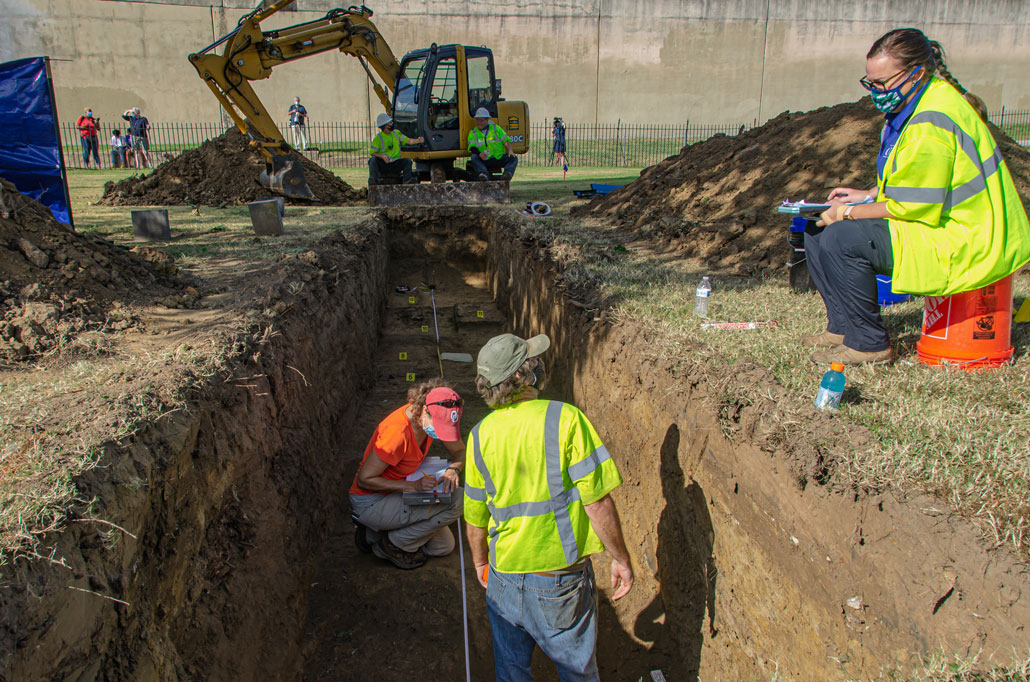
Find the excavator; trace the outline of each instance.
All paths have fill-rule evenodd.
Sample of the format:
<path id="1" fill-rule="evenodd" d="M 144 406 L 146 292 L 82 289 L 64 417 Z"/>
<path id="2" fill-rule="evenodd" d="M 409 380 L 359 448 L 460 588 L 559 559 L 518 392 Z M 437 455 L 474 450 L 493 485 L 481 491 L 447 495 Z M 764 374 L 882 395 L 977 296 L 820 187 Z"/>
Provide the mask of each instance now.
<path id="1" fill-rule="evenodd" d="M 417 180 L 430 182 L 443 199 L 429 203 L 448 203 L 447 196 L 478 203 L 476 186 L 482 186 L 483 201 L 497 199 L 497 190 L 503 185 L 503 201 L 507 200 L 507 184 L 492 182 L 462 183 L 466 192 L 447 191 L 443 183 L 463 179 L 466 173 L 454 165 L 456 159 L 470 156 L 464 145 L 475 122 L 472 113 L 484 106 L 512 138 L 512 151 L 521 155 L 529 150 L 529 110 L 525 102 L 503 100 L 500 79 L 496 79 L 491 49 L 459 45 L 435 45 L 407 53 L 399 62 L 371 19 L 373 11 L 364 5 L 333 9 L 321 18 L 273 30 L 262 31 L 261 22 L 292 4 L 295 0 L 264 0 L 257 8 L 242 17 L 233 31 L 187 58 L 233 120 L 267 162 L 258 180 L 266 188 L 290 198 L 314 199 L 305 177 L 300 155 L 290 146 L 253 89 L 251 82 L 268 78 L 276 66 L 335 49 L 355 57 L 365 71 L 380 102 L 394 120 L 395 128 L 409 138 L 424 138 L 423 144 L 402 146 L 402 156 L 412 159 Z M 383 204 L 396 203 L 388 195 L 392 186 L 403 200 L 405 185 L 384 185 L 373 188 Z"/>

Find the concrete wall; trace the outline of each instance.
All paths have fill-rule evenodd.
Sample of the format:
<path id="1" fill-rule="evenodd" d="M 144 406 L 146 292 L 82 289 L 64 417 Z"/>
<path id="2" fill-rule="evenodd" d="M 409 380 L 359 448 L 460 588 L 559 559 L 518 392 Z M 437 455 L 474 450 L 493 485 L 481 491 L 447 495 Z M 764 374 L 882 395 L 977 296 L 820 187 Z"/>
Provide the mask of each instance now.
<path id="1" fill-rule="evenodd" d="M 806 110 L 863 96 L 856 80 L 863 75 L 864 54 L 873 40 L 892 27 L 917 26 L 946 47 L 952 72 L 968 88 L 984 97 L 990 108 L 1030 109 L 1030 0 L 899 0 L 861 4 L 846 0 L 518 0 L 374 0 L 375 21 L 397 55 L 435 42 L 486 45 L 493 49 L 506 98 L 526 100 L 537 122 L 559 114 L 569 122 L 673 122 L 724 123 L 763 121 L 786 109 Z M 230 30 L 253 3 L 247 0 L 0 0 L 0 61 L 44 54 L 69 61 L 53 62 L 61 118 L 71 120 L 87 105 L 107 120 L 136 104 L 154 121 L 210 121 L 219 119 L 219 106 L 184 58 Z M 279 69 L 257 88 L 267 107 L 283 117 L 294 94 L 301 96 L 314 121 L 366 120 L 378 112 L 378 102 L 371 100 L 363 71 L 350 56 L 326 53 Z M 298 0 L 295 11 L 284 12 L 266 22 L 267 29 L 316 18 L 340 2 Z"/>

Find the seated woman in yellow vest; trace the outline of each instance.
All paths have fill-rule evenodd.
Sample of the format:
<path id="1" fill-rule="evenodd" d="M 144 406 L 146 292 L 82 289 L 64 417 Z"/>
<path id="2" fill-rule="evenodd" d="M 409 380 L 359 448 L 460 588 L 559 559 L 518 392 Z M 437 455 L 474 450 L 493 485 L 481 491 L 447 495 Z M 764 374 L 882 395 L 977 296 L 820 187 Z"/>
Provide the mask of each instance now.
<path id="1" fill-rule="evenodd" d="M 377 115 L 376 124 L 380 131 L 374 138 L 370 147 L 369 171 L 369 185 L 375 185 L 382 184 L 382 180 L 388 178 L 399 178 L 403 184 L 416 184 L 412 172 L 412 163 L 410 159 L 401 157 L 401 144 L 424 143 L 424 138 L 420 137 L 412 139 L 407 137 L 393 127 L 393 120 L 387 113 L 381 113 Z"/>
<path id="2" fill-rule="evenodd" d="M 803 339 L 804 344 L 822 349 L 812 354 L 812 361 L 826 365 L 836 361 L 851 364 L 888 362 L 891 358 L 890 341 L 879 314 L 875 274 L 891 274 L 894 292 L 941 296 L 976 289 L 1008 276 L 1030 260 L 1030 225 L 1009 171 L 988 128 L 983 102 L 960 87 L 945 66 L 943 48 L 916 29 L 896 29 L 877 39 L 866 56 L 866 76 L 860 80 L 885 118 L 877 164 L 878 182 L 871 190 L 836 187 L 828 197 L 830 208 L 806 231 L 805 246 L 809 270 L 827 308 L 827 330 Z"/>
<path id="3" fill-rule="evenodd" d="M 483 181 L 488 180 L 491 171 L 503 168 L 503 180 L 510 181 L 515 171 L 518 161 L 512 152 L 511 140 L 503 128 L 490 120 L 490 112 L 484 107 L 479 107 L 474 115 L 476 126 L 468 134 L 468 148 L 471 153 L 470 164 L 477 179 Z"/>

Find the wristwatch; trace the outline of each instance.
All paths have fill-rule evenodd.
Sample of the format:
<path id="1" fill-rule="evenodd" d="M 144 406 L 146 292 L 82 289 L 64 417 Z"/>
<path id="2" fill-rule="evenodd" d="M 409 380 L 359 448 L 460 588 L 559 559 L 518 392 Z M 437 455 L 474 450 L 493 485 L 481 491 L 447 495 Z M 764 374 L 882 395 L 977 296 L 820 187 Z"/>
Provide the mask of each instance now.
<path id="1" fill-rule="evenodd" d="M 853 205 L 849 205 L 844 208 L 843 214 L 843 219 L 848 220 L 852 220 L 856 219 L 851 215 L 851 212 L 854 207 Z"/>

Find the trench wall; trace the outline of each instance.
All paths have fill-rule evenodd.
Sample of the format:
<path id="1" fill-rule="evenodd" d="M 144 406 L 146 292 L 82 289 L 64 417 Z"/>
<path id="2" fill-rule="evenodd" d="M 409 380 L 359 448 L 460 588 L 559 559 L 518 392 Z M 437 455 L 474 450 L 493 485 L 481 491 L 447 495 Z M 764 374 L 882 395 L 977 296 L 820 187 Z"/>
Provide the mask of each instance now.
<path id="1" fill-rule="evenodd" d="M 367 386 L 385 292 L 386 254 L 382 230 L 376 228 L 353 240 L 331 236 L 309 251 L 277 263 L 278 276 L 256 297 L 256 310 L 267 310 L 281 302 L 275 317 L 241 330 L 234 340 L 233 372 L 217 379 L 183 411 L 172 412 L 122 447 L 111 444 L 101 464 L 81 486 L 84 496 L 97 495 L 96 516 L 114 521 L 137 536 L 103 535 L 110 527 L 78 522 L 42 540 L 67 567 L 41 561 L 19 561 L 3 570 L 0 598 L 0 681 L 41 680 L 155 682 L 166 680 L 298 680 L 300 673 L 300 646 L 313 561 L 340 508 L 343 467 L 334 465 L 337 444 L 342 442 L 356 395 Z"/>
<path id="2" fill-rule="evenodd" d="M 868 47 L 882 32 L 905 25 L 922 28 L 947 49 L 952 73 L 991 108 L 1030 109 L 1030 27 L 1025 20 L 1027 0 L 908 0 L 862 4 L 843 0 L 737 0 L 717 2 L 702 0 L 566 0 L 544 3 L 527 0 L 377 0 L 374 20 L 398 57 L 434 42 L 486 45 L 494 50 L 506 98 L 527 101 L 536 121 L 558 116 L 577 123 L 730 123 L 764 121 L 785 110 L 803 110 L 855 100 L 864 94 L 858 85 Z M 114 121 L 127 107 L 140 106 L 151 121 L 219 121 L 219 106 L 184 57 L 232 30 L 241 16 L 258 3 L 252 0 L 0 0 L 0 61 L 47 54 L 62 60 L 53 63 L 59 111 L 70 122 L 88 105 L 106 121 Z M 277 120 L 283 120 L 294 95 L 301 96 L 313 121 L 366 121 L 374 117 L 381 105 L 369 90 L 364 72 L 351 57 L 330 53 L 282 67 L 255 88 Z M 266 21 L 268 29 L 317 18 L 342 3 L 331 0 L 298 0 L 295 9 Z"/>
<path id="3" fill-rule="evenodd" d="M 602 595 L 601 668 L 618 674 L 623 660 L 639 657 L 681 679 L 763 679 L 876 679 L 887 666 L 904 668 L 941 649 L 1002 663 L 1030 647 L 1024 624 L 1030 621 L 1030 606 L 1024 596 L 1030 576 L 1005 550 L 985 548 L 972 528 L 933 500 L 833 493 L 813 484 L 802 490 L 784 458 L 729 439 L 719 418 L 719 398 L 708 393 L 709 375 L 673 376 L 671 360 L 655 352 L 655 341 L 629 326 L 613 327 L 568 300 L 553 265 L 517 239 L 517 229 L 500 223 L 490 239 L 489 278 L 501 308 L 509 310 L 515 329 L 526 334 L 545 332 L 550 336 L 555 394 L 569 396 L 592 419 L 618 463 L 626 483 L 615 492 L 638 581 L 631 594 L 612 608 Z"/>

